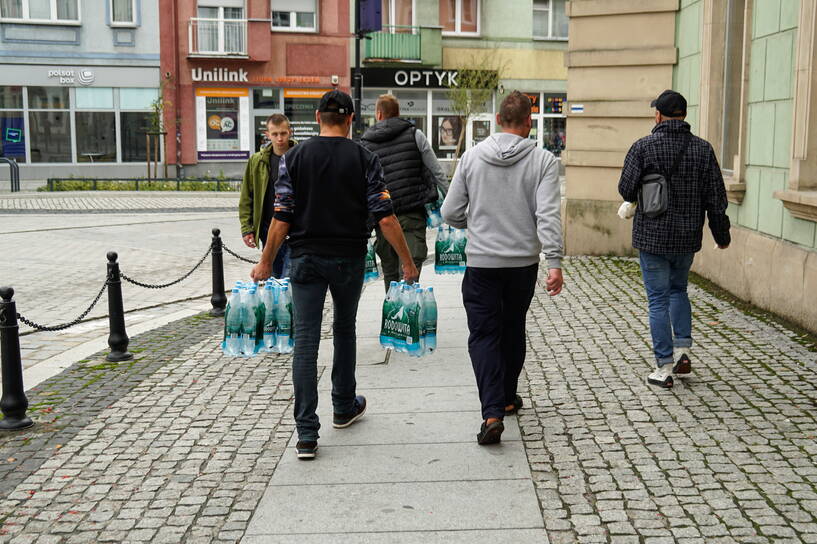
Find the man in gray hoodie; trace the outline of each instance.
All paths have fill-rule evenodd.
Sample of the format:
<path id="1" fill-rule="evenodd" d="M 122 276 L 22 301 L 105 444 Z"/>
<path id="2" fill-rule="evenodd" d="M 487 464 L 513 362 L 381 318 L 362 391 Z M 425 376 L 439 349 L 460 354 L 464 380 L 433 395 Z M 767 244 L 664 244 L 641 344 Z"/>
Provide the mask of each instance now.
<path id="1" fill-rule="evenodd" d="M 504 428 L 503 417 L 518 411 L 523 404 L 517 392 L 517 384 L 525 358 L 525 320 L 536 286 L 540 254 L 544 255 L 548 268 L 547 291 L 553 297 L 561 292 L 563 281 L 561 269 L 563 250 L 560 214 L 560 191 L 557 159 L 549 152 L 539 148 L 528 138 L 532 125 L 530 99 L 515 90 L 503 100 L 496 120 L 503 132 L 488 137 L 462 156 L 442 208 L 443 219 L 451 226 L 468 229 L 466 252 L 468 266 L 463 280 L 462 291 L 470 332 L 468 345 L 479 391 L 483 421 L 476 440 L 482 445 L 500 442 Z"/>

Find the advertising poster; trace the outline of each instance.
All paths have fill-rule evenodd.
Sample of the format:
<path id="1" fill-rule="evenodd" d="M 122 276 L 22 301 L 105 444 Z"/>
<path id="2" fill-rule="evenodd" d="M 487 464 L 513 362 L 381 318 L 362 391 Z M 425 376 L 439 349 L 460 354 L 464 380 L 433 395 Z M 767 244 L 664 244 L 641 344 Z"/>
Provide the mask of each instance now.
<path id="1" fill-rule="evenodd" d="M 198 160 L 242 160 L 249 157 L 249 149 L 248 134 L 251 129 L 248 118 L 248 89 L 197 89 Z"/>

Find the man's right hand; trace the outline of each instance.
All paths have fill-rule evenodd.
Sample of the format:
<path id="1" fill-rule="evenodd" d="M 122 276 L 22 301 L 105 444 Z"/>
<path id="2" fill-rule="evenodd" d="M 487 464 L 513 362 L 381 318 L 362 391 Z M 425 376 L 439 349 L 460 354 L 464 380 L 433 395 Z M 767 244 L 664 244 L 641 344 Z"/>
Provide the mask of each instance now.
<path id="1" fill-rule="evenodd" d="M 255 237 L 254 233 L 248 233 L 243 236 L 243 240 L 246 246 L 252 248 L 256 248 L 257 246 L 255 241 Z"/>
<path id="2" fill-rule="evenodd" d="M 408 284 L 412 284 L 418 281 L 420 273 L 416 266 L 413 262 L 411 262 L 402 264 L 403 278 Z"/>

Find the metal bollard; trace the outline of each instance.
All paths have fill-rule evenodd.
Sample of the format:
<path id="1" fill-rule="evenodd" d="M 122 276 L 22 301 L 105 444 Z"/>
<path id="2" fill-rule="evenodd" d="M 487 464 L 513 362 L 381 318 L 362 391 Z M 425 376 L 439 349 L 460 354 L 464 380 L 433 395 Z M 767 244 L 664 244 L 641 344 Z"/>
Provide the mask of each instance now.
<path id="1" fill-rule="evenodd" d="M 212 242 L 212 293 L 211 300 L 212 308 L 210 311 L 210 316 L 220 317 L 225 315 L 225 310 L 227 302 L 227 298 L 225 294 L 224 283 L 223 256 L 222 241 L 220 237 L 220 229 L 214 227 L 212 230 L 213 237 Z"/>
<path id="2" fill-rule="evenodd" d="M 125 327 L 124 313 L 119 266 L 116 252 L 111 251 L 107 255 L 108 298 L 109 332 L 108 344 L 112 350 L 106 358 L 106 360 L 114 362 L 124 361 L 133 359 L 133 355 L 127 351 L 129 340 Z"/>
<path id="3" fill-rule="evenodd" d="M 0 410 L 4 414 L 4 419 L 0 420 L 0 431 L 20 430 L 30 427 L 35 424 L 26 414 L 28 403 L 23 384 L 23 373 L 19 341 L 16 306 L 13 300 L 14 290 L 10 287 L 2 287 L 0 293 L 1 300 L 0 305 L 0 357 L 2 364 L 2 379 L 3 391 L 0 400 Z"/>

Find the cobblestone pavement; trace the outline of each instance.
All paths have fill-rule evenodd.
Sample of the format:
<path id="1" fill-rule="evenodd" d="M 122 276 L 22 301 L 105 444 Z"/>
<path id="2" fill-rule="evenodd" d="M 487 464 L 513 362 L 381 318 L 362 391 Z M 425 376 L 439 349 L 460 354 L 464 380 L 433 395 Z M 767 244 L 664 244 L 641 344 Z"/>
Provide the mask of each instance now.
<path id="1" fill-rule="evenodd" d="M 197 210 L 218 211 L 227 211 L 236 209 L 238 198 L 238 192 L 202 192 L 198 193 L 186 192 L 106 192 L 69 192 L 4 194 L 0 199 L 0 214 L 36 213 L 46 211 L 50 213 L 115 213 L 123 210 L 160 213 Z"/>
<path id="2" fill-rule="evenodd" d="M 665 542 L 817 542 L 817 392 L 810 381 L 817 367 L 817 355 L 801 343 L 795 332 L 742 311 L 696 286 L 691 288 L 694 311 L 693 373 L 667 392 L 644 384 L 651 358 L 644 296 L 635 260 L 616 258 L 571 258 L 565 262 L 567 287 L 562 295 L 551 299 L 540 288 L 529 316 L 528 364 L 520 391 L 526 403 L 518 419 L 550 542 L 660 543 Z M 0 542 L 236 542 L 241 538 L 292 433 L 290 359 L 281 356 L 246 359 L 223 358 L 218 349 L 219 321 L 196 316 L 134 338 L 138 360 L 114 366 L 94 356 L 37 387 L 30 396 L 39 425 L 32 431 L 0 437 L 0 476 L 17 484 L 0 490 Z M 467 496 L 456 499 L 467 509 Z"/>
<path id="3" fill-rule="evenodd" d="M 812 382 L 817 365 L 817 354 L 798 344 L 796 333 L 748 315 L 698 288 L 691 287 L 694 316 L 693 374 L 668 391 L 644 385 L 652 360 L 644 294 L 636 261 L 613 258 L 571 258 L 566 265 L 567 289 L 563 295 L 550 299 L 541 288 L 533 304 L 528 326 L 527 394 L 535 410 L 523 410 L 520 422 L 551 543 L 600 542 L 658 544 L 664 542 L 817 542 L 817 393 Z"/>

